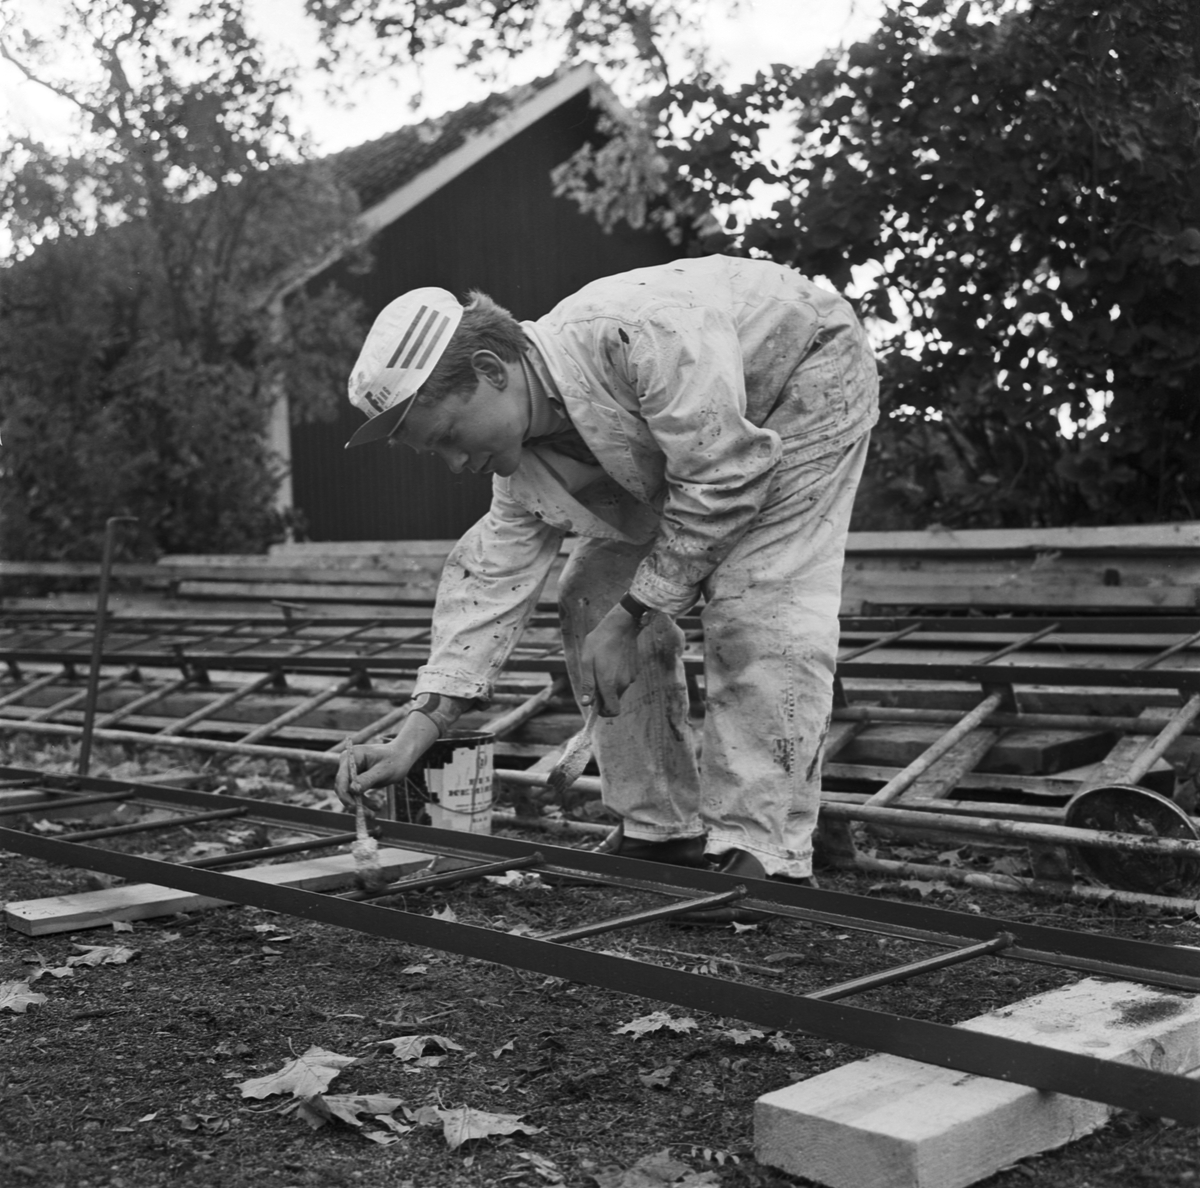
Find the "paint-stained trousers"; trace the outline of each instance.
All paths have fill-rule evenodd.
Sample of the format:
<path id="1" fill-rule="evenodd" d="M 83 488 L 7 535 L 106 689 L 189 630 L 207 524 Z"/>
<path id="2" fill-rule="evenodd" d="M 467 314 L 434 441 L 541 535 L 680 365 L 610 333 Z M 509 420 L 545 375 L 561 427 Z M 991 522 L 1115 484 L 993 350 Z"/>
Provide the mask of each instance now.
<path id="1" fill-rule="evenodd" d="M 639 676 L 623 697 L 618 717 L 598 720 L 594 741 L 605 804 L 622 818 L 626 836 L 653 841 L 707 834 L 707 852 L 717 855 L 735 847 L 758 856 L 768 873 L 801 877 L 812 873 L 812 837 L 819 807 L 822 748 L 830 718 L 845 545 L 853 501 L 867 452 L 869 434 L 844 451 L 790 464 L 785 452 L 767 499 L 751 527 L 705 584 L 703 596 L 705 714 L 697 753 L 682 662 L 684 635 L 669 615 L 650 613 L 639 636 Z M 586 538 L 575 548 L 559 581 L 559 598 L 568 673 L 578 690 L 583 640 L 628 588 L 636 567 L 649 548 Z"/>

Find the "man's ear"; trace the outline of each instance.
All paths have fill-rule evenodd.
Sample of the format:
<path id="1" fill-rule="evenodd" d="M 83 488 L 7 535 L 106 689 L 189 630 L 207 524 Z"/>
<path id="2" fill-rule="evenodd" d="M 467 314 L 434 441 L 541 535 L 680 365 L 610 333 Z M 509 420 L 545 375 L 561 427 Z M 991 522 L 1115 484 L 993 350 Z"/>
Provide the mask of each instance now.
<path id="1" fill-rule="evenodd" d="M 507 366 L 497 354 L 489 350 L 481 349 L 474 352 L 471 357 L 471 363 L 474 370 L 479 377 L 485 380 L 498 390 L 502 390 L 507 386 L 509 378 Z"/>

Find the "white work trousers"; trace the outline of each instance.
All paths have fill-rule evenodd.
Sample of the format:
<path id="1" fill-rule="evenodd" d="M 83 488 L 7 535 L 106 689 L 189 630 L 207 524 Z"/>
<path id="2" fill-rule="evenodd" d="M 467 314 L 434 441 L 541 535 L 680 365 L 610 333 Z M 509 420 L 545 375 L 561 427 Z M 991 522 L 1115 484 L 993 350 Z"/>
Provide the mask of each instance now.
<path id="1" fill-rule="evenodd" d="M 604 804 L 621 817 L 627 837 L 658 841 L 707 834 L 706 852 L 718 855 L 736 847 L 756 855 L 768 873 L 801 878 L 812 873 L 812 837 L 819 808 L 822 749 L 830 718 L 845 545 L 853 501 L 868 449 L 868 434 L 844 451 L 793 463 L 784 454 L 763 507 L 748 531 L 703 586 L 705 717 L 697 756 L 682 661 L 684 634 L 667 614 L 648 614 L 638 640 L 639 670 L 615 718 L 599 719 L 594 737 Z M 574 687 L 578 690 L 583 640 L 625 592 L 641 558 L 651 547 L 587 538 L 575 548 L 558 583 L 567 668 Z"/>

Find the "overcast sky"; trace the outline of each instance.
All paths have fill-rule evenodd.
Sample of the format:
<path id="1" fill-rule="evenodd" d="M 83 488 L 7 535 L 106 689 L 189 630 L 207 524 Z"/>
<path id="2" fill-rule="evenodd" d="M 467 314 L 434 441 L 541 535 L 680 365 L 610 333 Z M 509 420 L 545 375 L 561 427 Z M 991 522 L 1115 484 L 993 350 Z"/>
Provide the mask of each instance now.
<path id="1" fill-rule="evenodd" d="M 826 50 L 860 39 L 874 27 L 884 7 L 884 0 L 747 0 L 744 12 L 736 18 L 714 21 L 710 31 L 713 45 L 732 68 L 732 79 L 747 79 L 773 62 L 807 65 L 817 61 Z M 312 133 L 318 151 L 332 151 L 369 140 L 419 118 L 436 115 L 482 97 L 495 88 L 463 72 L 435 66 L 425 71 L 418 84 L 412 70 L 355 87 L 352 110 L 325 103 L 313 88 L 307 91 L 295 114 L 299 127 Z M 42 139 L 59 140 L 67 134 L 68 118 L 64 106 L 39 88 L 21 82 L 13 67 L 0 61 L 0 118 L 9 130 L 27 129 Z M 303 63 L 313 51 L 312 44 L 298 37 L 302 0 L 250 0 L 249 6 L 258 22 L 258 34 Z M 515 85 L 546 73 L 562 64 L 553 56 L 527 58 L 504 79 L 504 85 Z M 16 5 L 40 7 L 46 0 L 15 0 Z M 419 89 L 424 100 L 414 112 L 410 104 Z"/>

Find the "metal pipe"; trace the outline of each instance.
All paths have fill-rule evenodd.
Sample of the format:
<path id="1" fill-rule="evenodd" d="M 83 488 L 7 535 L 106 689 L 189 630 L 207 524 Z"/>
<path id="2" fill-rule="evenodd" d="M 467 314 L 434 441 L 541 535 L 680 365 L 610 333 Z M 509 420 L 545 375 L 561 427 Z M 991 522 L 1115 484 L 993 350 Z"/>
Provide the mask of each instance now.
<path id="1" fill-rule="evenodd" d="M 997 892 L 1038 894 L 1057 899 L 1095 903 L 1116 903 L 1163 909 L 1182 916 L 1200 915 L 1200 899 L 1166 896 L 1007 875 L 995 875 L 926 863 L 918 863 L 876 858 L 860 854 L 856 858 L 837 861 L 838 866 L 891 877 L 946 883 Z"/>
<path id="2" fill-rule="evenodd" d="M 278 674 L 273 671 L 264 674 L 247 684 L 220 696 L 205 706 L 173 724 L 157 732 L 153 736 L 155 746 L 159 741 L 171 736 L 179 735 L 196 723 L 202 721 L 246 696 L 278 680 Z"/>
<path id="3" fill-rule="evenodd" d="M 311 696 L 275 718 L 254 729 L 239 740 L 244 744 L 250 744 L 258 742 L 285 726 L 305 716 L 331 700 L 343 695 L 356 686 L 362 683 L 362 676 L 357 673 Z"/>
<path id="4" fill-rule="evenodd" d="M 82 776 L 86 775 L 89 769 L 104 631 L 116 528 L 117 524 L 123 522 L 136 522 L 136 516 L 114 516 L 107 519 L 106 524 L 90 664 L 87 695 L 79 755 L 77 773 Z"/>
<path id="5" fill-rule="evenodd" d="M 535 934 L 531 939 L 560 943 L 581 939 L 602 933 L 686 914 L 728 904 L 745 897 L 748 893 L 746 886 L 740 884 L 730 891 L 702 897 L 686 899 L 658 907 L 554 932 Z"/>
<path id="6" fill-rule="evenodd" d="M 909 764 L 871 797 L 867 804 L 882 807 L 898 797 L 963 738 L 982 724 L 984 720 L 998 708 L 1005 696 L 1004 691 L 996 691 L 989 695 L 932 745 Z"/>
<path id="7" fill-rule="evenodd" d="M 28 682 L 0 697 L 0 708 L 19 701 L 29 694 L 56 682 L 61 677 L 61 673 L 56 673 L 45 674 Z"/>
<path id="8" fill-rule="evenodd" d="M 805 995 L 806 998 L 829 1001 L 838 999 L 904 980 L 1001 951 L 1012 946 L 1014 939 L 1010 933 L 1002 932 L 990 940 L 840 983 Z"/>
<path id="9" fill-rule="evenodd" d="M 76 842 L 186 826 L 203 823 L 214 820 L 245 816 L 248 810 L 241 808 L 214 810 L 213 811 L 106 828 L 60 835 L 60 840 L 68 842 Z"/>
<path id="10" fill-rule="evenodd" d="M 148 734 L 134 731 L 97 729 L 93 736 L 104 741 L 132 743 L 159 748 L 171 748 L 221 754 L 233 754 L 307 762 L 336 767 L 339 754 L 304 749 L 256 744 L 245 746 L 239 743 L 193 737 L 180 738 L 162 734 Z M 31 723 L 21 719 L 0 719 L 0 730 L 66 737 L 77 737 L 81 728 L 58 723 Z"/>
<path id="11" fill-rule="evenodd" d="M 96 725 L 100 727 L 110 726 L 159 701 L 163 700 L 190 682 L 191 678 L 184 676 L 175 679 L 157 688 L 152 689 L 131 701 L 106 714 Z"/>
<path id="12" fill-rule="evenodd" d="M 1130 852 L 1176 855 L 1200 859 L 1200 840 L 1152 837 L 1147 835 L 1111 832 L 1040 823 L 956 816 L 950 814 L 875 806 L 869 800 L 866 804 L 822 803 L 821 813 L 833 819 L 857 820 L 884 826 L 909 827 L 978 836 L 1000 837 L 1021 843 L 1033 842 L 1097 848 Z"/>
<path id="13" fill-rule="evenodd" d="M 1128 783 L 1135 784 L 1146 774 L 1186 729 L 1200 714 L 1200 694 L 1193 694 L 1148 746 L 1141 752 L 1130 766 L 1124 778 Z"/>
<path id="14" fill-rule="evenodd" d="M 544 857 L 539 851 L 527 856 L 398 880 L 379 891 L 360 889 L 344 893 L 339 897 L 359 901 L 371 901 L 411 891 L 424 890 L 433 887 L 453 885 L 459 882 L 476 880 L 488 876 L 502 874 L 511 870 L 544 864 Z"/>
<path id="15" fill-rule="evenodd" d="M 56 800 L 39 801 L 13 807 L 0 808 L 0 817 L 27 814 L 35 814 L 43 810 L 50 809 L 74 808 L 92 804 L 124 800 L 134 795 L 133 791 L 120 793 L 101 793 L 78 797 L 64 796 Z"/>
<path id="16" fill-rule="evenodd" d="M 249 850 L 230 852 L 182 862 L 181 865 L 199 868 L 208 868 L 275 857 L 286 854 L 326 848 L 352 843 L 357 836 L 353 831 L 289 843 Z M 379 834 L 377 829 L 371 833 Z"/>

